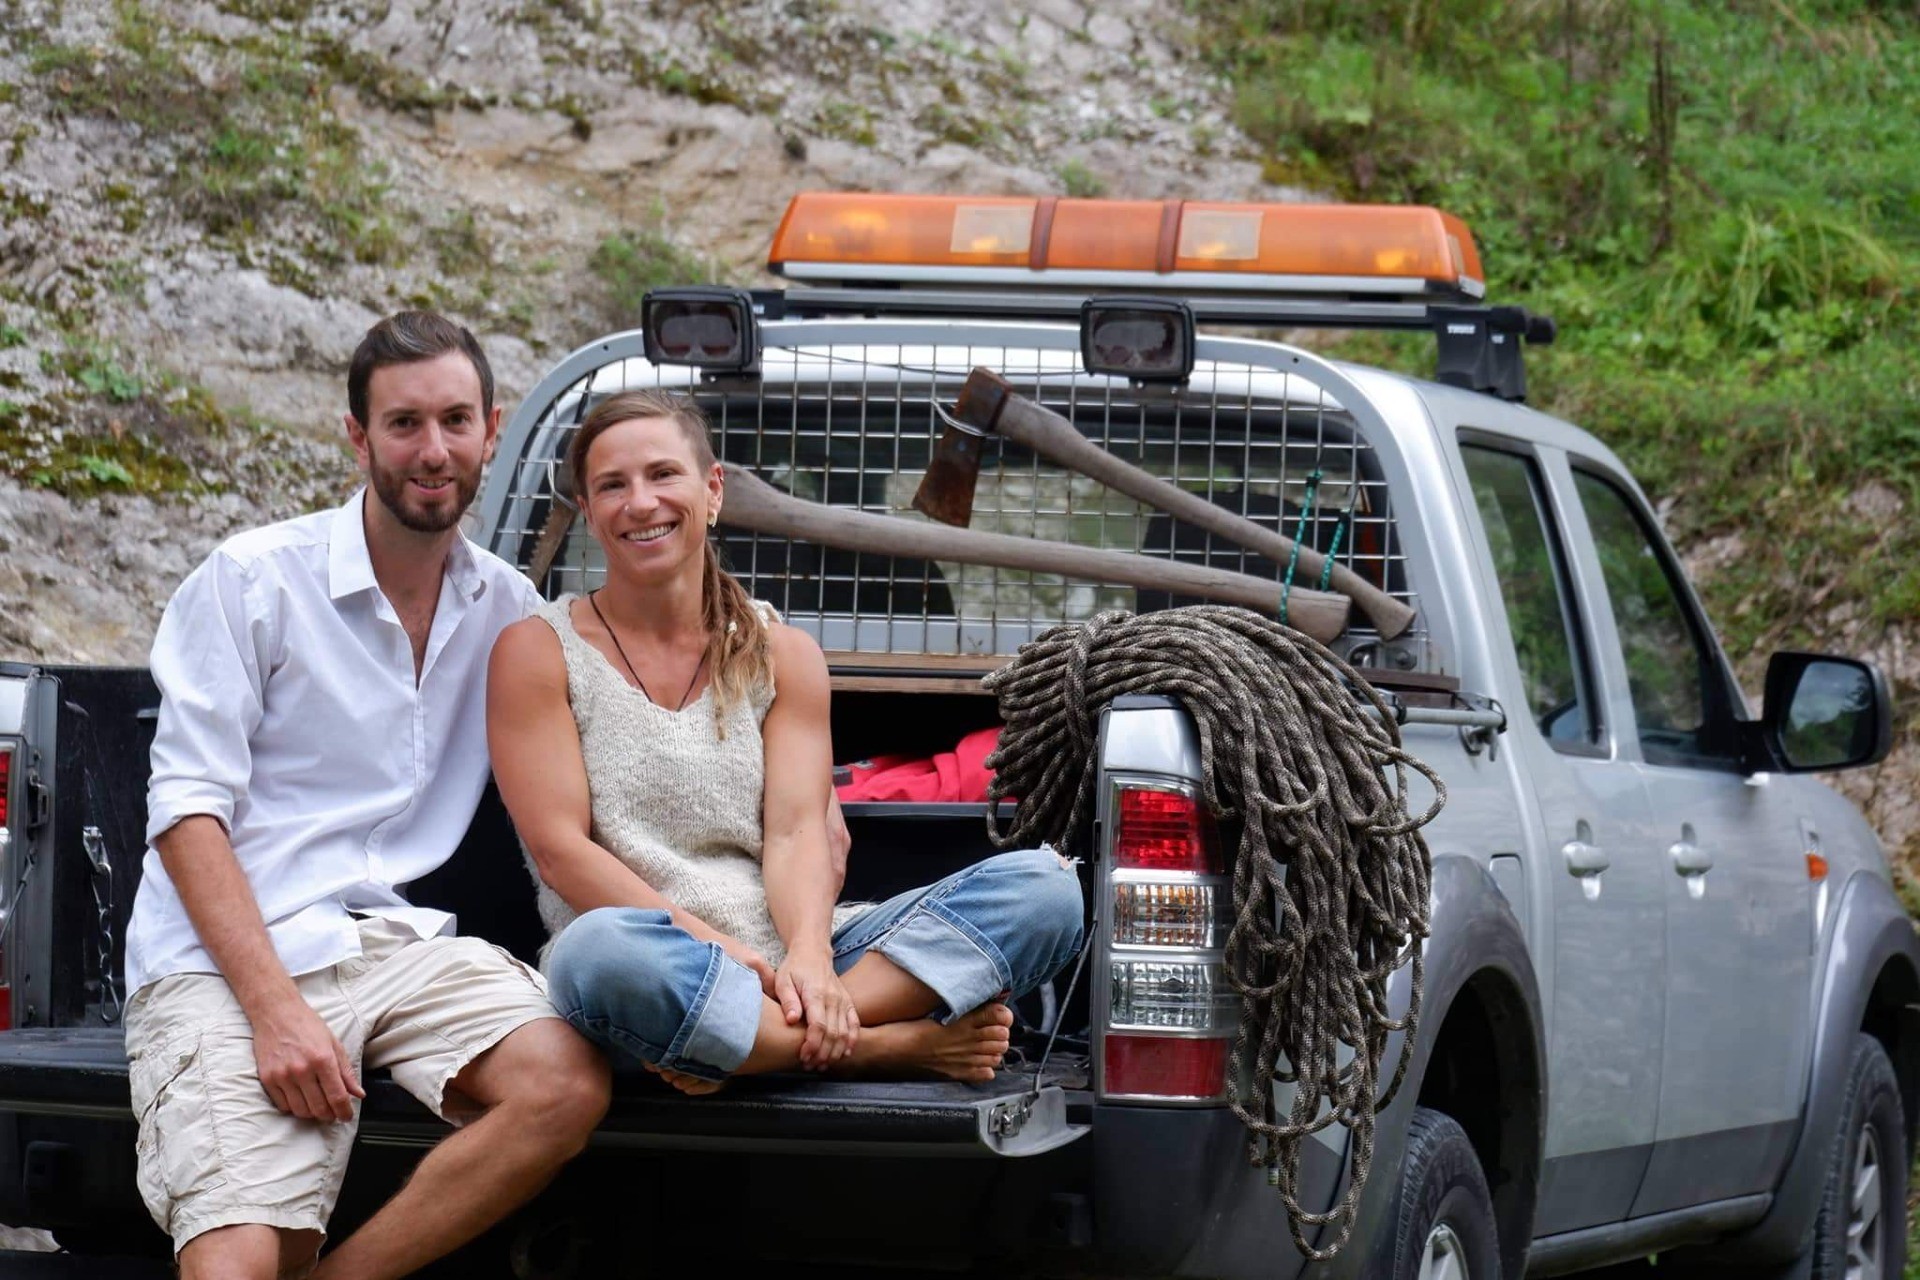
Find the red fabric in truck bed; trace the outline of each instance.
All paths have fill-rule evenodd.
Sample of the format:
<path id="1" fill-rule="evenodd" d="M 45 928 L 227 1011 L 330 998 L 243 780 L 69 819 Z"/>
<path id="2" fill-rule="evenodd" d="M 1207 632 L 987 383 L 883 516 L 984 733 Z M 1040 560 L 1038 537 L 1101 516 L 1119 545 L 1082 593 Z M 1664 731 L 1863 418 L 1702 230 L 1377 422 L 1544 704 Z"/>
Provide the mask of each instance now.
<path id="1" fill-rule="evenodd" d="M 997 743 L 1000 729 L 991 727 L 968 734 L 951 751 L 938 753 L 930 758 L 888 755 L 852 763 L 852 780 L 835 787 L 840 801 L 935 803 L 986 802 L 991 775 L 984 762 Z"/>

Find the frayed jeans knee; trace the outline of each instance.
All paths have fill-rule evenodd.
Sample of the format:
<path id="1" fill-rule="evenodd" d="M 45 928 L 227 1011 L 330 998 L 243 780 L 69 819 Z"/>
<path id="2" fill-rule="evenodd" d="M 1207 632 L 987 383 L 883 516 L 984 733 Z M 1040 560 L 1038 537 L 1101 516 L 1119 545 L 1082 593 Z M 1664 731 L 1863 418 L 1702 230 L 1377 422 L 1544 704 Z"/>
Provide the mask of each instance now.
<path id="1" fill-rule="evenodd" d="M 652 1065 L 711 1080 L 722 1079 L 744 1063 L 756 1039 L 764 997 L 758 978 L 716 944 L 702 942 L 674 925 L 664 910 L 603 908 L 579 917 L 556 938 L 547 965 L 554 1006 L 574 1027 L 612 1052 L 617 1066 Z M 948 1022 L 996 998 L 1014 998 L 1035 988 L 1059 971 L 1078 950 L 1083 936 L 1084 905 L 1077 873 L 1048 848 L 997 855 L 942 880 L 870 907 L 841 926 L 833 935 L 834 967 L 843 974 L 870 951 L 883 955 L 936 993 L 935 1017 Z"/>

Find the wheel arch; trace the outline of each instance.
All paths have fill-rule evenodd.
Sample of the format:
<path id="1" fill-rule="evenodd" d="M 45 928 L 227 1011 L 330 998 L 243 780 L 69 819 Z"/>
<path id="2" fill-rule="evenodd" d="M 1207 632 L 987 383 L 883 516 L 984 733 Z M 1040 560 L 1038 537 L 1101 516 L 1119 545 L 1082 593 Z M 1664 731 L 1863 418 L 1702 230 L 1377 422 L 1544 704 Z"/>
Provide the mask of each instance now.
<path id="1" fill-rule="evenodd" d="M 1476 858 L 1461 853 L 1434 856 L 1431 933 L 1426 945 L 1423 1005 L 1406 1083 L 1380 1118 L 1371 1178 L 1360 1205 L 1360 1222 L 1378 1222 L 1392 1202 L 1414 1108 L 1425 1105 L 1450 1115 L 1468 1131 L 1493 1195 L 1503 1276 L 1523 1276 L 1538 1192 L 1548 1094 L 1541 999 L 1525 932 L 1502 891 Z M 1327 1273 L 1342 1279 L 1369 1274 L 1370 1248 L 1344 1252 Z M 1475 1080 L 1492 1063 L 1496 1081 Z"/>
<path id="2" fill-rule="evenodd" d="M 1797 1143 L 1766 1216 L 1757 1225 L 1715 1248 L 1729 1262 L 1775 1263 L 1802 1256 L 1812 1242 L 1831 1138 L 1836 1129 L 1855 1037 L 1864 1031 L 1884 1044 L 1893 1062 L 1906 1115 L 1904 1125 L 1911 1159 L 1920 1109 L 1920 935 L 1885 877 L 1864 871 L 1851 876 L 1837 900 L 1833 925 L 1815 980 L 1812 1059 Z"/>
<path id="3" fill-rule="evenodd" d="M 1913 1156 L 1920 1127 L 1920 970 L 1910 956 L 1897 952 L 1884 960 L 1868 993 L 1859 1029 L 1879 1040 L 1894 1066 L 1902 1103 L 1904 1135 L 1909 1161 Z"/>
<path id="4" fill-rule="evenodd" d="M 1516 1276 L 1531 1235 L 1541 1163 L 1544 1093 L 1534 1024 L 1525 994 L 1506 968 L 1491 965 L 1475 972 L 1453 996 L 1433 1041 L 1416 1098 L 1417 1105 L 1444 1112 L 1460 1124 L 1474 1148 L 1486 1178 L 1498 1227 L 1504 1272 Z"/>

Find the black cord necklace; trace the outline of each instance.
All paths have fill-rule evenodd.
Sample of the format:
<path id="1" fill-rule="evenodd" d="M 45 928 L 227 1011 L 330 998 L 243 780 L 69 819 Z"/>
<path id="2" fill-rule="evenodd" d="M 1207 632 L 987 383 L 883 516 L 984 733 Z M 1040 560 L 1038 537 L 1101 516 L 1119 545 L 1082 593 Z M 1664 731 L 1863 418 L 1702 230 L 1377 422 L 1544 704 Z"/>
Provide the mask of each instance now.
<path id="1" fill-rule="evenodd" d="M 663 705 L 654 700 L 626 654 L 618 636 L 597 605 L 597 589 L 587 595 L 590 606 L 615 646 L 616 650 L 642 695 L 657 706 Z M 676 713 L 684 708 L 688 699 L 704 668 L 707 656 L 704 648 L 695 670 L 679 702 L 673 709 Z"/>

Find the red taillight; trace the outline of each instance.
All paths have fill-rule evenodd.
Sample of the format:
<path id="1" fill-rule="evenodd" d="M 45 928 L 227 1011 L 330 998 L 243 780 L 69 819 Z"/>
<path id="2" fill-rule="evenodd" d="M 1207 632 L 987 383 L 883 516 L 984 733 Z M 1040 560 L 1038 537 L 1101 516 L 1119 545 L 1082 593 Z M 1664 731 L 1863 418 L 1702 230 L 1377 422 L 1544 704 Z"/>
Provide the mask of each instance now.
<path id="1" fill-rule="evenodd" d="M 1120 789 L 1115 844 L 1115 866 L 1126 869 L 1219 873 L 1221 868 L 1212 820 L 1196 798 L 1176 791 L 1128 787 Z"/>
<path id="2" fill-rule="evenodd" d="M 9 804 L 11 776 L 12 750 L 0 750 L 0 827 L 5 827 L 9 818 Z"/>
<path id="3" fill-rule="evenodd" d="M 1115 1034 L 1109 1032 L 1104 1039 L 1104 1095 L 1136 1095 L 1172 1098 L 1215 1098 L 1223 1094 L 1231 1040 Z"/>

